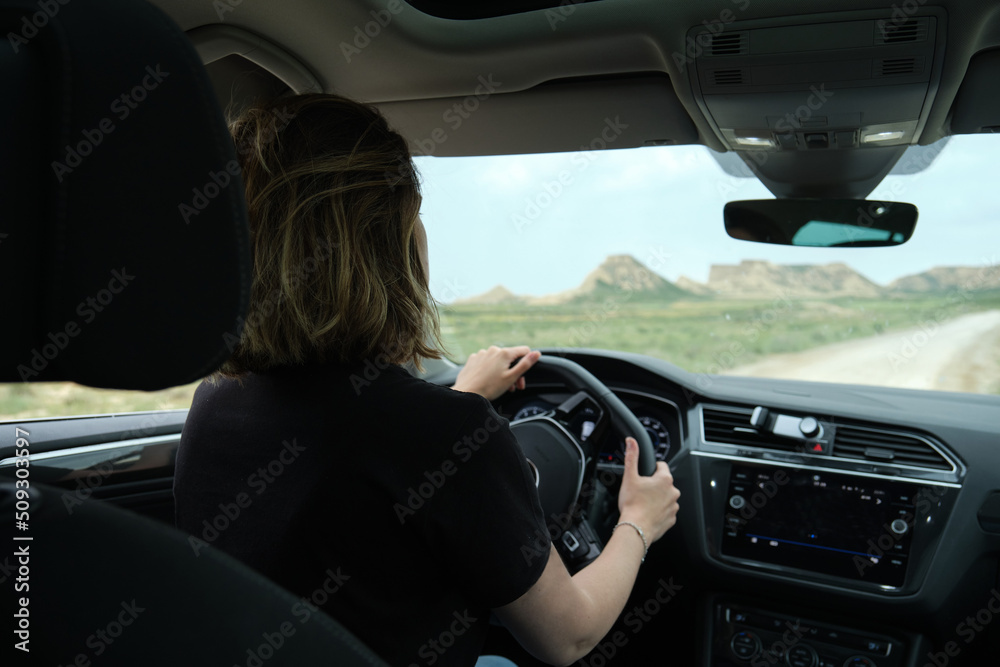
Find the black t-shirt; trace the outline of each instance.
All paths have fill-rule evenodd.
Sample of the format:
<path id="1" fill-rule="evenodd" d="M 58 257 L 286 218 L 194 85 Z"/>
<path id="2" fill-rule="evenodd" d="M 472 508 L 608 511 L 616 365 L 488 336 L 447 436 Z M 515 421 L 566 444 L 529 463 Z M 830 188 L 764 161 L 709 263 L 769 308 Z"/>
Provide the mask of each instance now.
<path id="1" fill-rule="evenodd" d="M 423 382 L 396 365 L 380 368 L 370 362 L 353 366 L 309 365 L 203 383 L 197 391 L 182 434 L 174 482 L 177 526 L 196 537 L 190 540 L 194 551 L 211 545 L 232 554 L 302 598 L 289 613 L 293 625 L 306 622 L 316 607 L 327 611 L 394 666 L 473 665 L 488 627 L 489 610 L 516 600 L 539 579 L 549 556 L 549 538 L 531 474 L 522 452 L 505 421 L 484 398 Z"/>

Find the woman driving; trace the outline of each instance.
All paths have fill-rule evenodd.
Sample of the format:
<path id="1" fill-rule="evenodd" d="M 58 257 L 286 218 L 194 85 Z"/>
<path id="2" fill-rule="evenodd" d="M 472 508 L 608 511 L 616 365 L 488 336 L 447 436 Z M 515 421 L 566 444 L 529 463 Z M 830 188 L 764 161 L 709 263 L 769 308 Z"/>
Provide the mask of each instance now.
<path id="1" fill-rule="evenodd" d="M 624 607 L 647 548 L 675 524 L 679 494 L 663 462 L 651 478 L 637 475 L 637 443 L 629 437 L 618 504 L 622 520 L 596 561 L 572 577 L 548 541 L 537 557 L 525 557 L 548 532 L 529 467 L 505 420 L 496 413 L 489 400 L 524 387 L 523 375 L 540 356 L 526 347 L 492 348 L 471 355 L 452 388 L 426 383 L 406 369 L 441 356 L 437 317 L 428 286 L 426 235 L 418 215 L 422 197 L 406 143 L 374 108 L 336 96 L 315 94 L 284 98 L 249 109 L 232 125 L 248 201 L 253 272 L 249 312 L 232 356 L 218 376 L 199 386 L 184 428 L 177 460 L 175 487 L 177 526 L 242 560 L 302 598 L 291 613 L 302 623 L 319 608 L 340 621 L 392 665 L 476 665 L 492 611 L 528 651 L 548 664 L 568 664 L 585 655 L 604 637 Z M 222 511 L 229 519 L 220 531 L 212 519 Z"/>

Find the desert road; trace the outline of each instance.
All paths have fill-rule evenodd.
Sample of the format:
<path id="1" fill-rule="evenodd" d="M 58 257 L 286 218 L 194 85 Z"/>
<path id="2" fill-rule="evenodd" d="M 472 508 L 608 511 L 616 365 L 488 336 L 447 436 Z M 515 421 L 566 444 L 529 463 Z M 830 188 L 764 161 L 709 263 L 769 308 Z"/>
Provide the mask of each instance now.
<path id="1" fill-rule="evenodd" d="M 774 355 L 757 362 L 733 369 L 725 374 L 923 389 L 991 393 L 1000 381 L 1000 309 L 960 316 L 939 324 L 929 321 L 926 325 L 793 353 Z"/>

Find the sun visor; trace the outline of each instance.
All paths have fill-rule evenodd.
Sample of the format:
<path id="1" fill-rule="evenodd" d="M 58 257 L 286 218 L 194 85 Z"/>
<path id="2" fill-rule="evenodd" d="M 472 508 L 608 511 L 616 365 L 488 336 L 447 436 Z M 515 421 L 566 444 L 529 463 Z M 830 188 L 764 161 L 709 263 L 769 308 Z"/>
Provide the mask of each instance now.
<path id="1" fill-rule="evenodd" d="M 675 94 L 670 78 L 661 74 L 550 82 L 521 92 L 497 93 L 501 83 L 483 75 L 477 88 L 469 96 L 384 103 L 377 105 L 396 129 L 408 139 L 413 153 L 420 155 L 451 156 L 519 154 L 698 143 L 698 131 Z"/>
<path id="2" fill-rule="evenodd" d="M 997 84 L 1000 80 L 1000 48 L 977 53 L 971 60 L 962 84 L 952 108 L 951 132 L 955 134 L 990 133 L 1000 133 L 1000 88 Z"/>

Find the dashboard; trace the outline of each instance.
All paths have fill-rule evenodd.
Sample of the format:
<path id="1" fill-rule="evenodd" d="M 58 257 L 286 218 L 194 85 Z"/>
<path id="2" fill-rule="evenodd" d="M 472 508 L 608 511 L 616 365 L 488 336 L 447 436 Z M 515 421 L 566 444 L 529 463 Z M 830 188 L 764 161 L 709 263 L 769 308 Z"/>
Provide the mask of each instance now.
<path id="1" fill-rule="evenodd" d="M 1000 397 L 690 374 L 665 362 L 627 353 L 551 350 L 580 363 L 614 391 L 648 429 L 659 459 L 669 462 L 682 497 L 678 522 L 652 560 L 661 573 L 680 573 L 696 593 L 700 665 L 707 667 L 778 664 L 794 667 L 944 665 L 927 657 L 956 639 L 958 624 L 988 603 L 1000 582 Z M 541 373 L 528 377 L 528 390 L 500 398 L 496 408 L 512 421 L 551 411 L 571 395 L 555 378 Z M 623 434 L 608 431 L 594 449 L 597 470 L 620 473 Z M 978 632 L 957 661 L 944 652 L 951 664 L 982 665 L 973 657 L 1000 647 L 1000 624 Z M 570 428 L 583 442 L 594 436 L 597 410 L 577 416 Z M 809 630 L 788 643 L 787 623 Z"/>
<path id="2" fill-rule="evenodd" d="M 620 650 L 624 664 L 650 664 L 669 647 L 669 664 L 702 667 L 926 667 L 981 667 L 995 664 L 1000 651 L 1000 397 L 692 374 L 663 361 L 628 353 L 580 350 L 542 350 L 575 361 L 612 389 L 648 430 L 660 459 L 668 462 L 681 495 L 677 525 L 650 549 L 625 613 L 603 644 L 602 659 Z M 65 488 L 70 498 L 98 498 L 171 522 L 173 463 L 186 411 L 34 422 L 32 429 L 34 478 Z M 592 494 L 609 514 L 591 527 L 604 540 L 616 519 L 623 436 L 584 408 L 571 414 L 570 428 L 583 442 L 592 441 L 593 476 L 608 492 Z M 540 366 L 528 373 L 526 390 L 506 394 L 494 403 L 499 413 L 511 420 L 555 409 L 573 395 L 556 375 Z M 13 447 L 0 451 L 0 476 L 14 473 Z M 451 367 L 427 379 L 451 385 L 458 371 Z M 0 428 L 13 443 L 14 423 Z"/>
<path id="3" fill-rule="evenodd" d="M 682 443 L 682 422 L 680 410 L 677 404 L 671 400 L 635 390 L 616 388 L 615 393 L 635 415 L 649 435 L 658 460 L 668 462 L 679 449 Z M 560 386 L 553 384 L 534 386 L 522 395 L 500 400 L 498 410 L 502 416 L 514 421 L 552 412 L 572 395 Z M 599 444 L 600 448 L 597 454 L 597 465 L 605 469 L 612 469 L 623 464 L 624 438 L 623 434 L 615 434 L 614 438 L 605 438 Z M 569 430 L 583 442 L 587 442 L 593 435 L 599 416 L 598 406 L 588 406 L 579 411 L 568 424 Z"/>

